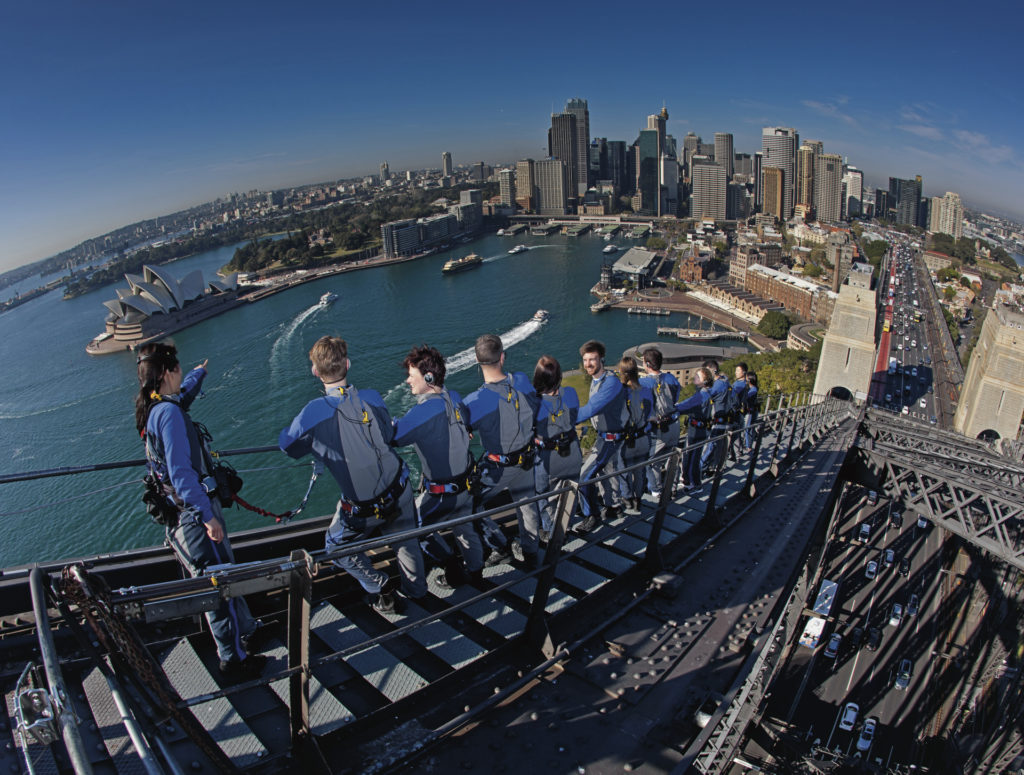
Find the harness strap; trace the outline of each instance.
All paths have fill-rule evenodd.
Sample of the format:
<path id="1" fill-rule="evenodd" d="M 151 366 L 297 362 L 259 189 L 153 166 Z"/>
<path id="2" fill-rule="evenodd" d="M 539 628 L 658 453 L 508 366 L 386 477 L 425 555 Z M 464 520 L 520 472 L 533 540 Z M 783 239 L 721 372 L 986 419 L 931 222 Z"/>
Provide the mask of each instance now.
<path id="1" fill-rule="evenodd" d="M 340 502 L 342 510 L 349 514 L 360 515 L 365 511 L 372 511 L 372 517 L 376 519 L 385 519 L 388 515 L 389 508 L 394 505 L 408 481 L 408 472 L 403 465 L 395 479 L 383 493 L 371 499 L 363 501 L 350 500 L 342 498 Z"/>
<path id="2" fill-rule="evenodd" d="M 539 437 L 535 439 L 535 443 L 538 448 L 544 450 L 549 450 L 570 444 L 578 439 L 575 430 L 571 430 L 562 433 L 557 436 L 545 439 Z"/>
<path id="3" fill-rule="evenodd" d="M 493 453 L 486 453 L 485 458 L 490 461 L 497 463 L 503 466 L 509 466 L 522 465 L 525 459 L 526 455 L 530 453 L 533 443 L 531 442 L 522 448 L 511 452 L 507 454 Z"/>
<path id="4" fill-rule="evenodd" d="M 425 491 L 432 495 L 457 494 L 468 491 L 470 488 L 473 472 L 472 466 L 461 474 L 450 479 L 435 480 L 423 479 L 423 483 Z"/>

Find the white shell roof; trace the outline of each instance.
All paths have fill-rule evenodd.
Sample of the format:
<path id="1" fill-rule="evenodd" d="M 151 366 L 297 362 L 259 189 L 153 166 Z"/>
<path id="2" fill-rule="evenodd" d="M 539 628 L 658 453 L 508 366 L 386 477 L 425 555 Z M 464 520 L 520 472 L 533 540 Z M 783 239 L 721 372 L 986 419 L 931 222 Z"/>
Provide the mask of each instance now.
<path id="1" fill-rule="evenodd" d="M 237 273 L 205 283 L 200 270 L 194 270 L 179 281 L 162 269 L 145 265 L 142 276 L 135 274 L 125 274 L 130 289 L 116 289 L 117 299 L 104 302 L 104 306 L 123 322 L 136 322 L 153 314 L 168 313 L 181 308 L 188 302 L 202 297 L 208 288 L 212 292 L 223 292 L 237 289 Z"/>

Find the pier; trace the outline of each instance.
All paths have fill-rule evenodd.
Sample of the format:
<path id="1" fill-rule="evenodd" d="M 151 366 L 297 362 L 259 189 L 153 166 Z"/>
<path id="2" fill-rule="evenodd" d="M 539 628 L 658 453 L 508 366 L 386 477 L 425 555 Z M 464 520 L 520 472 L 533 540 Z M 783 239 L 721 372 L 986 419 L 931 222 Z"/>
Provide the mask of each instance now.
<path id="1" fill-rule="evenodd" d="M 748 341 L 748 333 L 740 331 L 733 332 L 727 331 L 713 331 L 698 329 L 667 327 L 659 326 L 657 332 L 659 336 L 674 336 L 681 339 L 686 339 L 698 341 L 715 341 L 721 339 L 736 339 L 744 341 Z"/>

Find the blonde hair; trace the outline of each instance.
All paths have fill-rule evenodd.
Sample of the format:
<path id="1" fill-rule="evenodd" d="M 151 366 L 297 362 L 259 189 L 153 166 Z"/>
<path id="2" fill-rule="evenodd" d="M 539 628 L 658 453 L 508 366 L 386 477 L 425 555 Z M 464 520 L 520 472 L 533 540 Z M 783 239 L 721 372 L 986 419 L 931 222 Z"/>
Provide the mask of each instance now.
<path id="1" fill-rule="evenodd" d="M 639 369 L 636 360 L 630 356 L 624 356 L 621 360 L 618 367 L 620 374 L 620 381 L 624 384 L 634 388 L 639 387 Z"/>

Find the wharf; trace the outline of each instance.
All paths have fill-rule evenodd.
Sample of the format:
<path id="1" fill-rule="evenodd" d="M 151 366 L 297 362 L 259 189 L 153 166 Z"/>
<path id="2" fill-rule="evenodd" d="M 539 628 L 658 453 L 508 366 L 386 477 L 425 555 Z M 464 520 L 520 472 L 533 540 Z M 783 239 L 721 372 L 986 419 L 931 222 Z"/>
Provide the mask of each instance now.
<path id="1" fill-rule="evenodd" d="M 666 327 L 659 326 L 657 332 L 659 336 L 674 336 L 681 339 L 687 339 L 695 341 L 715 341 L 721 339 L 739 339 L 745 341 L 749 338 L 747 332 L 712 331 L 697 329 Z"/>
<path id="2" fill-rule="evenodd" d="M 522 232 L 526 231 L 528 227 L 524 224 L 515 224 L 505 228 L 502 236 L 509 237 L 514 236 Z"/>
<path id="3" fill-rule="evenodd" d="M 668 316 L 672 313 L 668 309 L 657 307 L 635 306 L 631 306 L 626 309 L 628 314 L 659 316 Z"/>
<path id="4" fill-rule="evenodd" d="M 579 237 L 586 233 L 591 229 L 590 224 L 579 224 L 564 227 L 564 233 L 570 237 Z"/>

